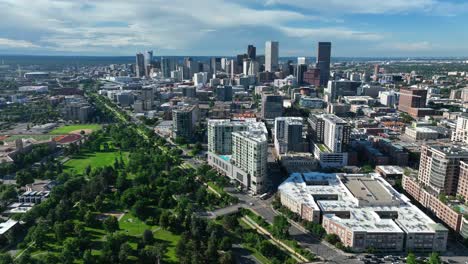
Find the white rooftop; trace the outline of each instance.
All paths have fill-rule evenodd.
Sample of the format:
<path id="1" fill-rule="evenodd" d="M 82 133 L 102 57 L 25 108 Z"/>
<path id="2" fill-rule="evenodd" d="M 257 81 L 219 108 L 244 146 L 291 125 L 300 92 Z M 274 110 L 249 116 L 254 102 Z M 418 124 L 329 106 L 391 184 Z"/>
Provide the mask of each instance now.
<path id="1" fill-rule="evenodd" d="M 324 217 L 331 218 L 336 222 L 354 231 L 371 232 L 389 232 L 398 233 L 402 232 L 413 233 L 434 231 L 435 222 L 413 205 L 407 197 L 397 192 L 392 186 L 376 173 L 368 174 L 329 174 L 314 172 L 307 173 L 294 173 L 284 182 L 279 187 L 279 191 L 294 199 L 300 204 L 306 205 L 315 210 L 320 210 Z"/>

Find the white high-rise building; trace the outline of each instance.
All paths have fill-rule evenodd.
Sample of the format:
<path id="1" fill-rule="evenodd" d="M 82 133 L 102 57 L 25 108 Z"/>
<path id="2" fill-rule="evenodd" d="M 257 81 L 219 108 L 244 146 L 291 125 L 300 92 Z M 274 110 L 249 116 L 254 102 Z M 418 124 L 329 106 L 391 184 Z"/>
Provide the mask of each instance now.
<path id="1" fill-rule="evenodd" d="M 349 125 L 342 119 L 334 115 L 323 115 L 324 125 L 324 143 L 332 152 L 336 152 L 338 153 L 343 152 L 344 148 L 342 147 L 348 143 L 351 130 Z"/>
<path id="2" fill-rule="evenodd" d="M 243 182 L 247 183 L 247 187 L 257 193 L 261 192 L 266 188 L 267 165 L 268 147 L 267 130 L 263 123 L 259 123 L 262 125 L 255 127 L 251 127 L 249 130 L 232 133 L 232 160 L 235 166 L 247 174 L 247 179 L 243 178 Z"/>
<path id="3" fill-rule="evenodd" d="M 468 144 L 468 114 L 462 114 L 457 118 L 457 122 L 456 127 L 452 135 L 452 141 L 461 142 Z"/>
<path id="4" fill-rule="evenodd" d="M 207 127 L 208 135 L 208 151 L 215 153 L 219 155 L 230 155 L 232 152 L 232 132 L 245 131 L 249 123 L 242 121 L 232 121 L 228 119 L 212 119 L 208 121 Z"/>
<path id="5" fill-rule="evenodd" d="M 275 41 L 268 41 L 266 42 L 265 51 L 265 71 L 270 72 L 274 72 L 279 69 L 278 68 L 279 47 L 279 42 Z"/>
<path id="6" fill-rule="evenodd" d="M 201 85 L 205 85 L 207 83 L 208 77 L 208 72 L 199 72 L 194 74 L 193 79 L 194 85 L 198 86 Z"/>
<path id="7" fill-rule="evenodd" d="M 264 123 L 258 122 L 254 119 L 232 120 L 208 120 L 208 164 L 214 168 L 220 173 L 240 183 L 246 188 L 253 191 L 255 193 L 259 193 L 265 191 L 267 184 L 267 173 L 268 139 L 267 137 L 268 133 Z"/>

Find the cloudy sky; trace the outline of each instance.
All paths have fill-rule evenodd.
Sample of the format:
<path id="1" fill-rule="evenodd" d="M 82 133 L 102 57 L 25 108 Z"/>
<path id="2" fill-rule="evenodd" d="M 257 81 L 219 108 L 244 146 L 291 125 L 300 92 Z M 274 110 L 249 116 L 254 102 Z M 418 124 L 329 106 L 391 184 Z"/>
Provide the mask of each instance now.
<path id="1" fill-rule="evenodd" d="M 156 55 L 234 55 L 245 51 L 248 44 L 257 45 L 257 53 L 263 53 L 265 40 L 280 41 L 280 56 L 314 56 L 317 41 L 333 41 L 333 56 L 468 56 L 468 1 L 462 0 L 218 0 L 0 0 L 0 54 L 105 55 L 131 55 L 140 50 L 153 49 Z"/>

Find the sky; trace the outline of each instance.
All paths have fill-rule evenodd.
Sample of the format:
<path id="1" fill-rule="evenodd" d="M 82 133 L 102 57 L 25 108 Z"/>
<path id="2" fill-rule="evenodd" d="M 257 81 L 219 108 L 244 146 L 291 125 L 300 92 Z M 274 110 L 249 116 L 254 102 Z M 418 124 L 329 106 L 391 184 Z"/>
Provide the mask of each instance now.
<path id="1" fill-rule="evenodd" d="M 458 56 L 468 56 L 468 0 L 462 0 L 177 0 L 0 0 L 0 54 L 54 55 L 129 56 L 139 51 L 154 50 L 155 56 L 179 55 L 204 56 L 231 56 L 246 52 L 247 45 L 252 44 L 257 47 L 257 54 L 263 54 L 266 40 L 279 41 L 280 56 L 315 56 L 318 41 L 332 41 L 332 56 L 347 57 L 412 57 L 429 56 L 433 57 Z"/>

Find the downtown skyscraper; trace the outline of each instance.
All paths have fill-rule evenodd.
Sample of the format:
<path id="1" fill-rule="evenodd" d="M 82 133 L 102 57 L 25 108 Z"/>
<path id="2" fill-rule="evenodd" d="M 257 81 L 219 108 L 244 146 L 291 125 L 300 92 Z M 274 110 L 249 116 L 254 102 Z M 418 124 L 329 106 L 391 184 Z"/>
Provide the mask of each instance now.
<path id="1" fill-rule="evenodd" d="M 267 41 L 265 47 L 265 71 L 270 72 L 275 72 L 278 68 L 279 47 L 279 42 L 275 41 Z"/>
<path id="2" fill-rule="evenodd" d="M 320 85 L 327 85 L 330 75 L 331 52 L 331 42 L 320 42 L 318 43 L 317 56 L 316 66 L 320 71 Z"/>
<path id="3" fill-rule="evenodd" d="M 140 53 L 137 53 L 136 56 L 136 65 L 135 70 L 136 76 L 141 78 L 141 77 L 145 76 L 146 71 L 145 70 L 145 59 L 144 54 Z"/>

